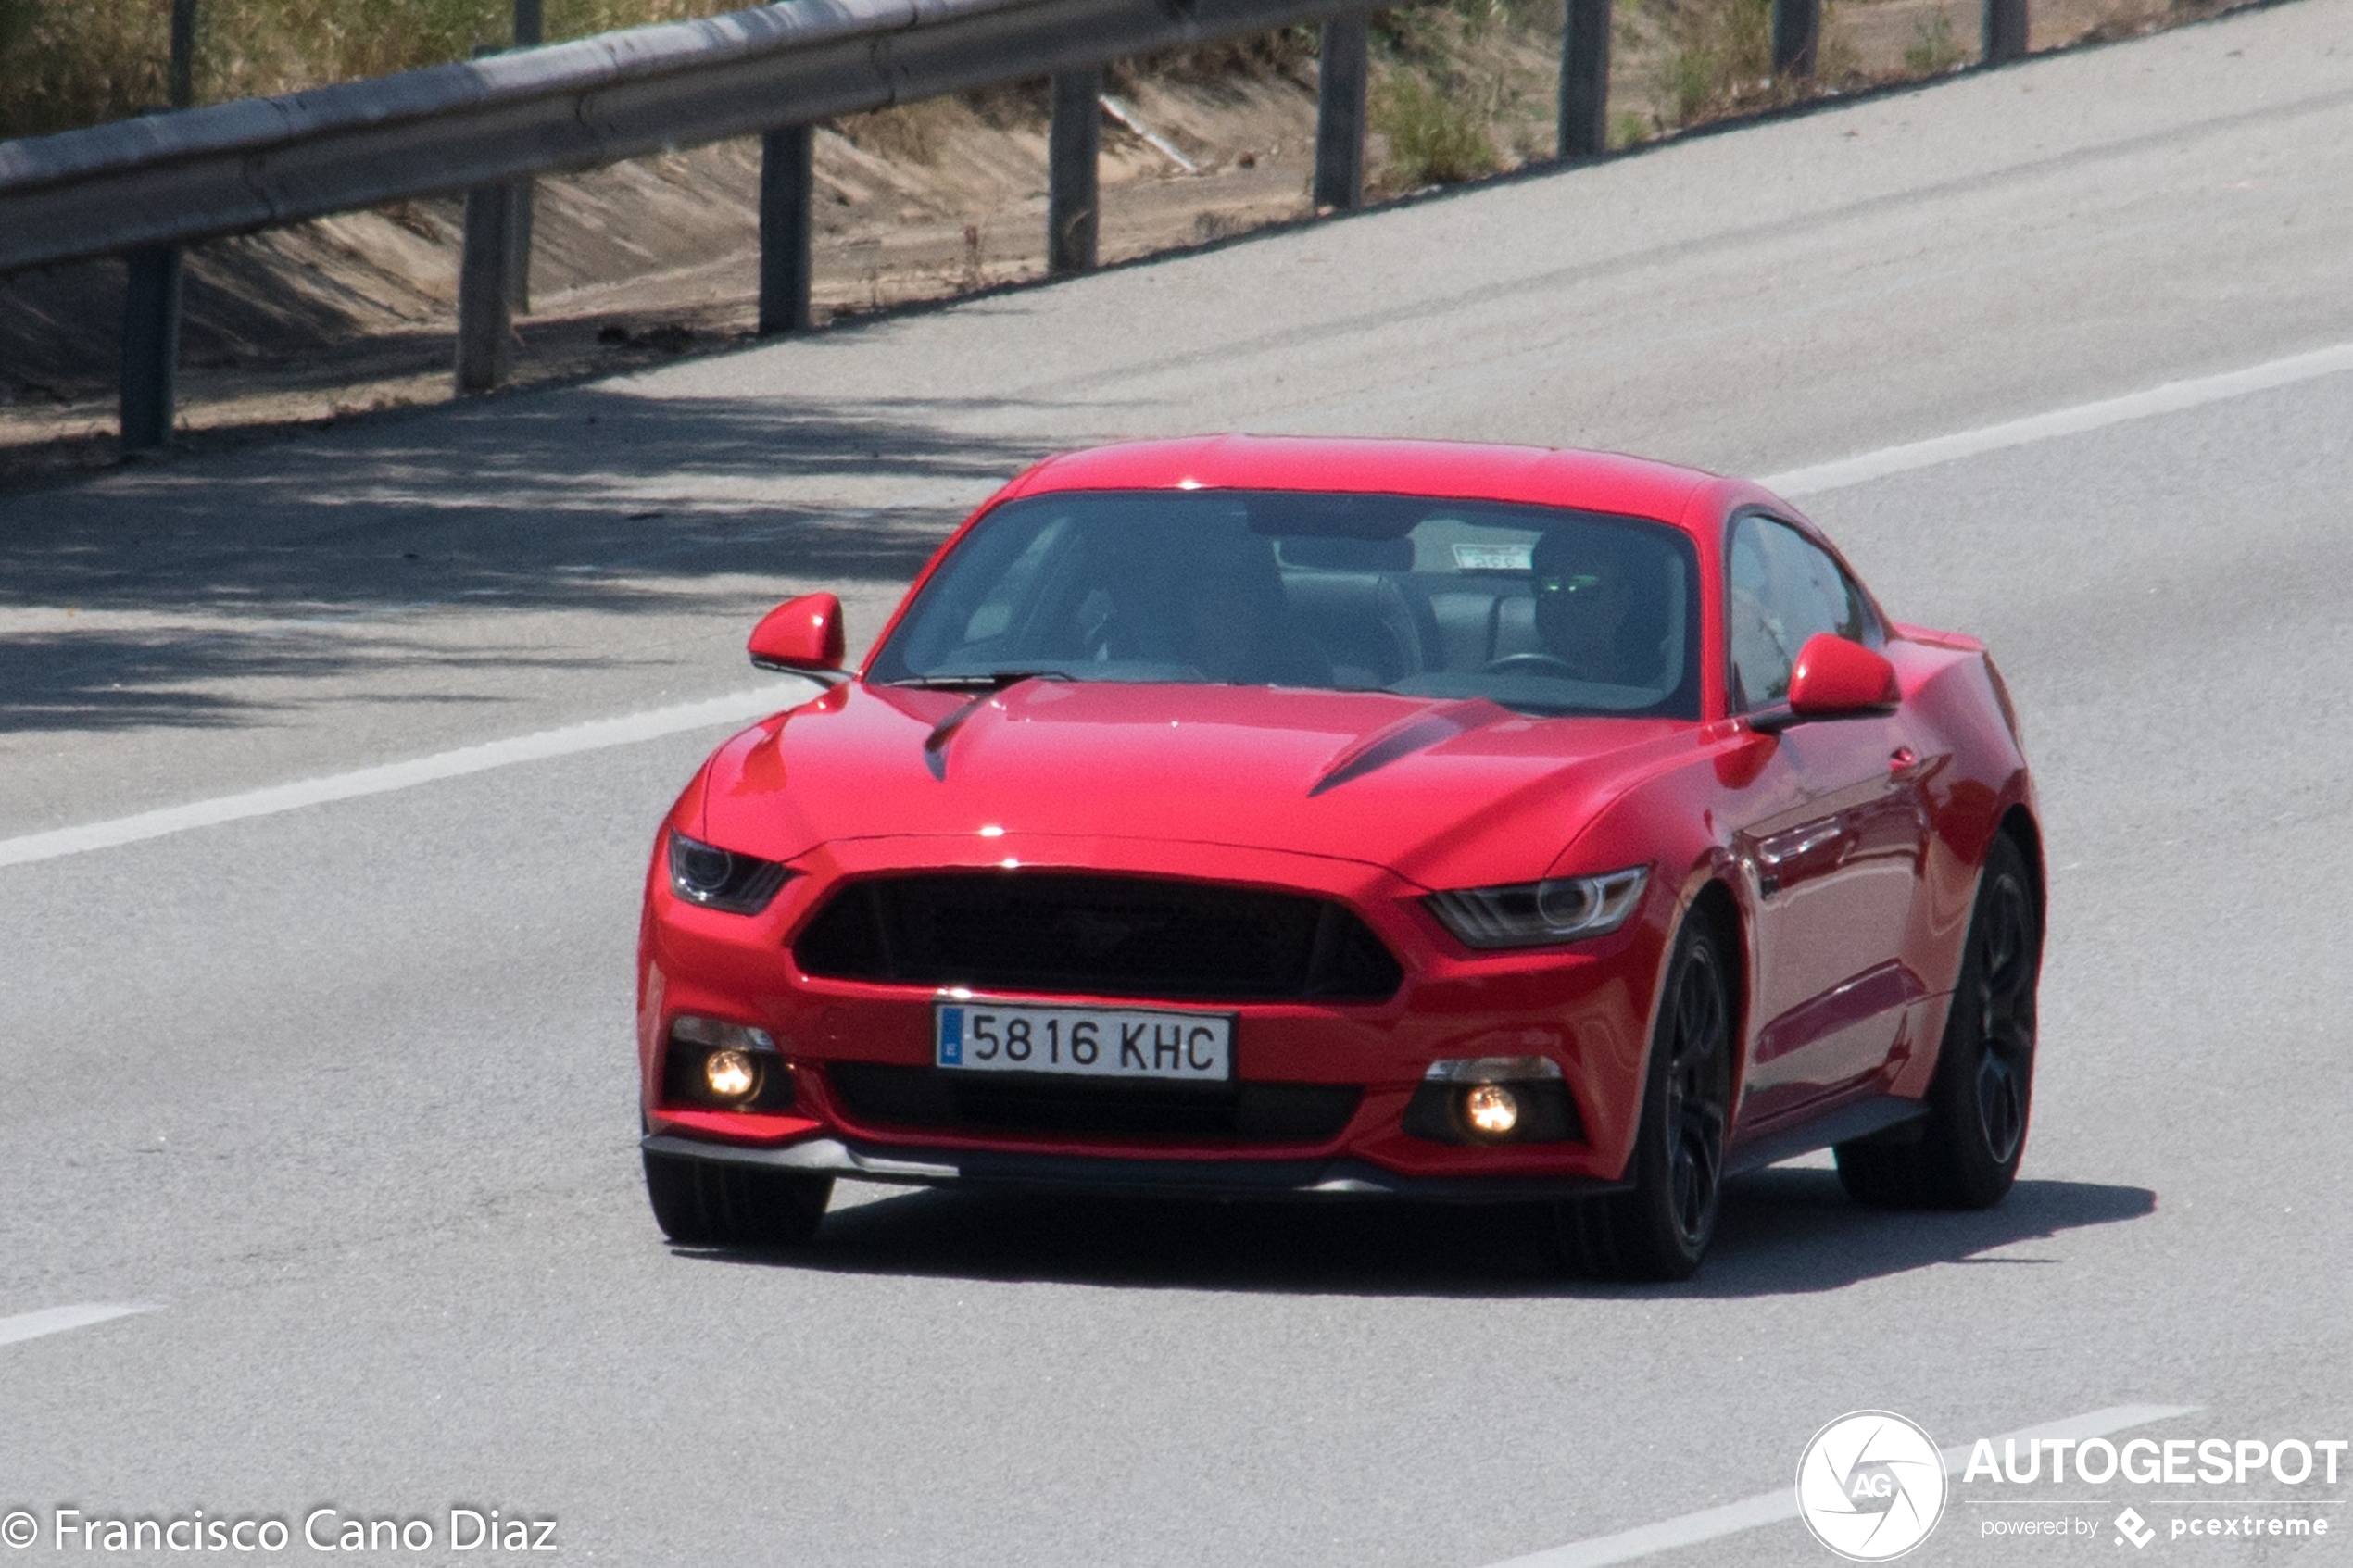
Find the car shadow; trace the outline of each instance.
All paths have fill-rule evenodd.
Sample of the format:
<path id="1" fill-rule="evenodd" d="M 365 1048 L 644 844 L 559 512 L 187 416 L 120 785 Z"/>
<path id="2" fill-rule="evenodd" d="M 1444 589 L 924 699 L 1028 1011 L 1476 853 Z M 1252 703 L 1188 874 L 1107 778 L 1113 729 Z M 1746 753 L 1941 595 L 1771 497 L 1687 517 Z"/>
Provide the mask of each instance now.
<path id="1" fill-rule="evenodd" d="M 1717 1242 L 1699 1275 L 1682 1284 L 1625 1286 L 1566 1276 L 1554 1266 L 1541 1211 L 1523 1207 L 1373 1202 L 1227 1202 L 974 1189 L 913 1189 L 835 1209 L 812 1244 L 783 1253 L 678 1250 L 683 1257 L 847 1273 L 1070 1284 L 1132 1288 L 1453 1298 L 1642 1297 L 1740 1298 L 1822 1292 L 1937 1264 L 2065 1267 L 2064 1257 L 2008 1256 L 2004 1250 L 2084 1227 L 2130 1221 L 2154 1213 L 2157 1195 L 2145 1188 L 2055 1180 L 2021 1180 L 1999 1209 L 1969 1213 L 1872 1211 L 1851 1203 L 1828 1169 L 1778 1168 L 1744 1176 L 1728 1185 Z"/>

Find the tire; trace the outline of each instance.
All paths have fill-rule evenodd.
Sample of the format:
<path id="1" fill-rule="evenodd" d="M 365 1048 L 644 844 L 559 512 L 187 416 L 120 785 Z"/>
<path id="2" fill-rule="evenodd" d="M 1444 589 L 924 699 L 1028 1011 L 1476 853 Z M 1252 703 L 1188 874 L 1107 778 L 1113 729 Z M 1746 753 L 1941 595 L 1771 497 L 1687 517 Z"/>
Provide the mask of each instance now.
<path id="1" fill-rule="evenodd" d="M 1900 1209 L 1977 1210 L 1998 1205 L 2013 1185 L 2026 1141 L 2031 1106 L 2041 945 L 2040 923 L 2025 854 L 2008 835 L 1995 837 L 1981 873 L 1960 969 L 1923 1121 L 1887 1136 L 1841 1145 L 1834 1149 L 1840 1181 L 1852 1198 L 1868 1206 Z"/>
<path id="2" fill-rule="evenodd" d="M 1720 1199 L 1731 1082 L 1734 1006 L 1724 942 L 1711 921 L 1700 915 L 1686 922 L 1673 950 L 1652 1044 L 1636 1146 L 1629 1166 L 1631 1190 L 1557 1207 L 1554 1218 L 1564 1261 L 1574 1271 L 1594 1277 L 1625 1281 L 1676 1281 L 1695 1272 L 1713 1236 Z"/>
<path id="3" fill-rule="evenodd" d="M 657 1223 L 670 1240 L 682 1245 L 724 1247 L 796 1246 L 811 1240 L 821 1223 L 833 1188 L 833 1178 L 738 1164 L 647 1152 L 643 1156 L 647 1189 Z"/>

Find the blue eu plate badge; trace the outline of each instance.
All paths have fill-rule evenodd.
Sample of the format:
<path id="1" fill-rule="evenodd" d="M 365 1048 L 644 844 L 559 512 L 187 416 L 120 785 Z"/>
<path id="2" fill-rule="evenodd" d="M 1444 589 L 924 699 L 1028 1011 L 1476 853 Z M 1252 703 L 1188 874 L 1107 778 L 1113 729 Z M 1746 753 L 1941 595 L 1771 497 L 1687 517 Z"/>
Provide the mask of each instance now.
<path id="1" fill-rule="evenodd" d="M 963 1009 L 955 1007 L 939 1009 L 937 1063 L 942 1066 L 960 1066 L 963 1061 Z"/>

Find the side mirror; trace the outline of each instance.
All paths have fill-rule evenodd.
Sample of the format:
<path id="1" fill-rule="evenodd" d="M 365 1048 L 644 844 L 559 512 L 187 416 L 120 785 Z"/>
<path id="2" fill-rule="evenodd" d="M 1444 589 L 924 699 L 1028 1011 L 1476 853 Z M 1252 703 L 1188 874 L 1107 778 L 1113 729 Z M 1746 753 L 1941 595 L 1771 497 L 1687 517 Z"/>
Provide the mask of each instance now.
<path id="1" fill-rule="evenodd" d="M 1855 642 L 1828 633 L 1817 633 L 1804 645 L 1792 670 L 1787 709 L 1752 716 L 1752 726 L 1772 732 L 1804 721 L 1834 719 L 1891 711 L 1900 701 L 1900 690 L 1893 665 L 1881 654 Z"/>
<path id="2" fill-rule="evenodd" d="M 818 676 L 840 675 L 845 653 L 845 640 L 840 602 L 832 593 L 818 593 L 788 600 L 765 616 L 753 631 L 747 645 L 751 663 L 758 668 Z"/>

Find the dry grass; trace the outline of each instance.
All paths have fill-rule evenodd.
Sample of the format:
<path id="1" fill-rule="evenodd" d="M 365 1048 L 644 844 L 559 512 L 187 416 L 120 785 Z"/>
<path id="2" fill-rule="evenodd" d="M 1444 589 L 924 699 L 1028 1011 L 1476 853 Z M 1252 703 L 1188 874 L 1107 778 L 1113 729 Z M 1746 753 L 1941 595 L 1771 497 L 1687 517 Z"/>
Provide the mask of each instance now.
<path id="1" fill-rule="evenodd" d="M 1657 67 L 1660 112 L 1669 126 L 1678 127 L 1769 102 L 1776 96 L 1771 66 L 1770 0 L 1661 0 L 1656 6 L 1670 46 Z"/>
<path id="2" fill-rule="evenodd" d="M 1971 53 L 1959 44 L 1947 19 L 1941 13 L 1931 19 L 1914 24 L 1914 41 L 1906 46 L 1904 56 L 1905 69 L 1911 74 L 1920 76 L 1942 74 L 1968 62 Z"/>
<path id="3" fill-rule="evenodd" d="M 1402 190 L 1460 182 L 1492 173 L 1500 166 L 1497 150 L 1488 132 L 1488 119 L 1480 106 L 1450 94 L 1417 72 L 1401 71 L 1388 75 L 1374 91 L 1369 107 L 1370 128 L 1386 138 L 1390 185 Z"/>
<path id="4" fill-rule="evenodd" d="M 1392 192 L 1465 182 L 1549 152 L 1558 39 L 1564 17 L 1563 0 L 1441 0 L 1377 12 L 1373 19 L 1374 79 L 1367 117 L 1385 154 L 1374 165 L 1378 185 Z"/>
<path id="5" fill-rule="evenodd" d="M 1848 90 L 1885 77 L 1867 73 L 1853 44 L 1839 24 L 1838 0 L 1825 0 L 1815 70 L 1809 74 L 1776 74 L 1772 68 L 1771 0 L 1647 0 L 1632 8 L 1640 19 L 1638 37 L 1650 45 L 1651 133 L 1663 132 L 1799 101 L 1828 90 Z M 1645 139 L 1631 122 L 1621 124 L 1622 144 Z M 1940 46 L 1952 46 L 1948 28 Z"/>

